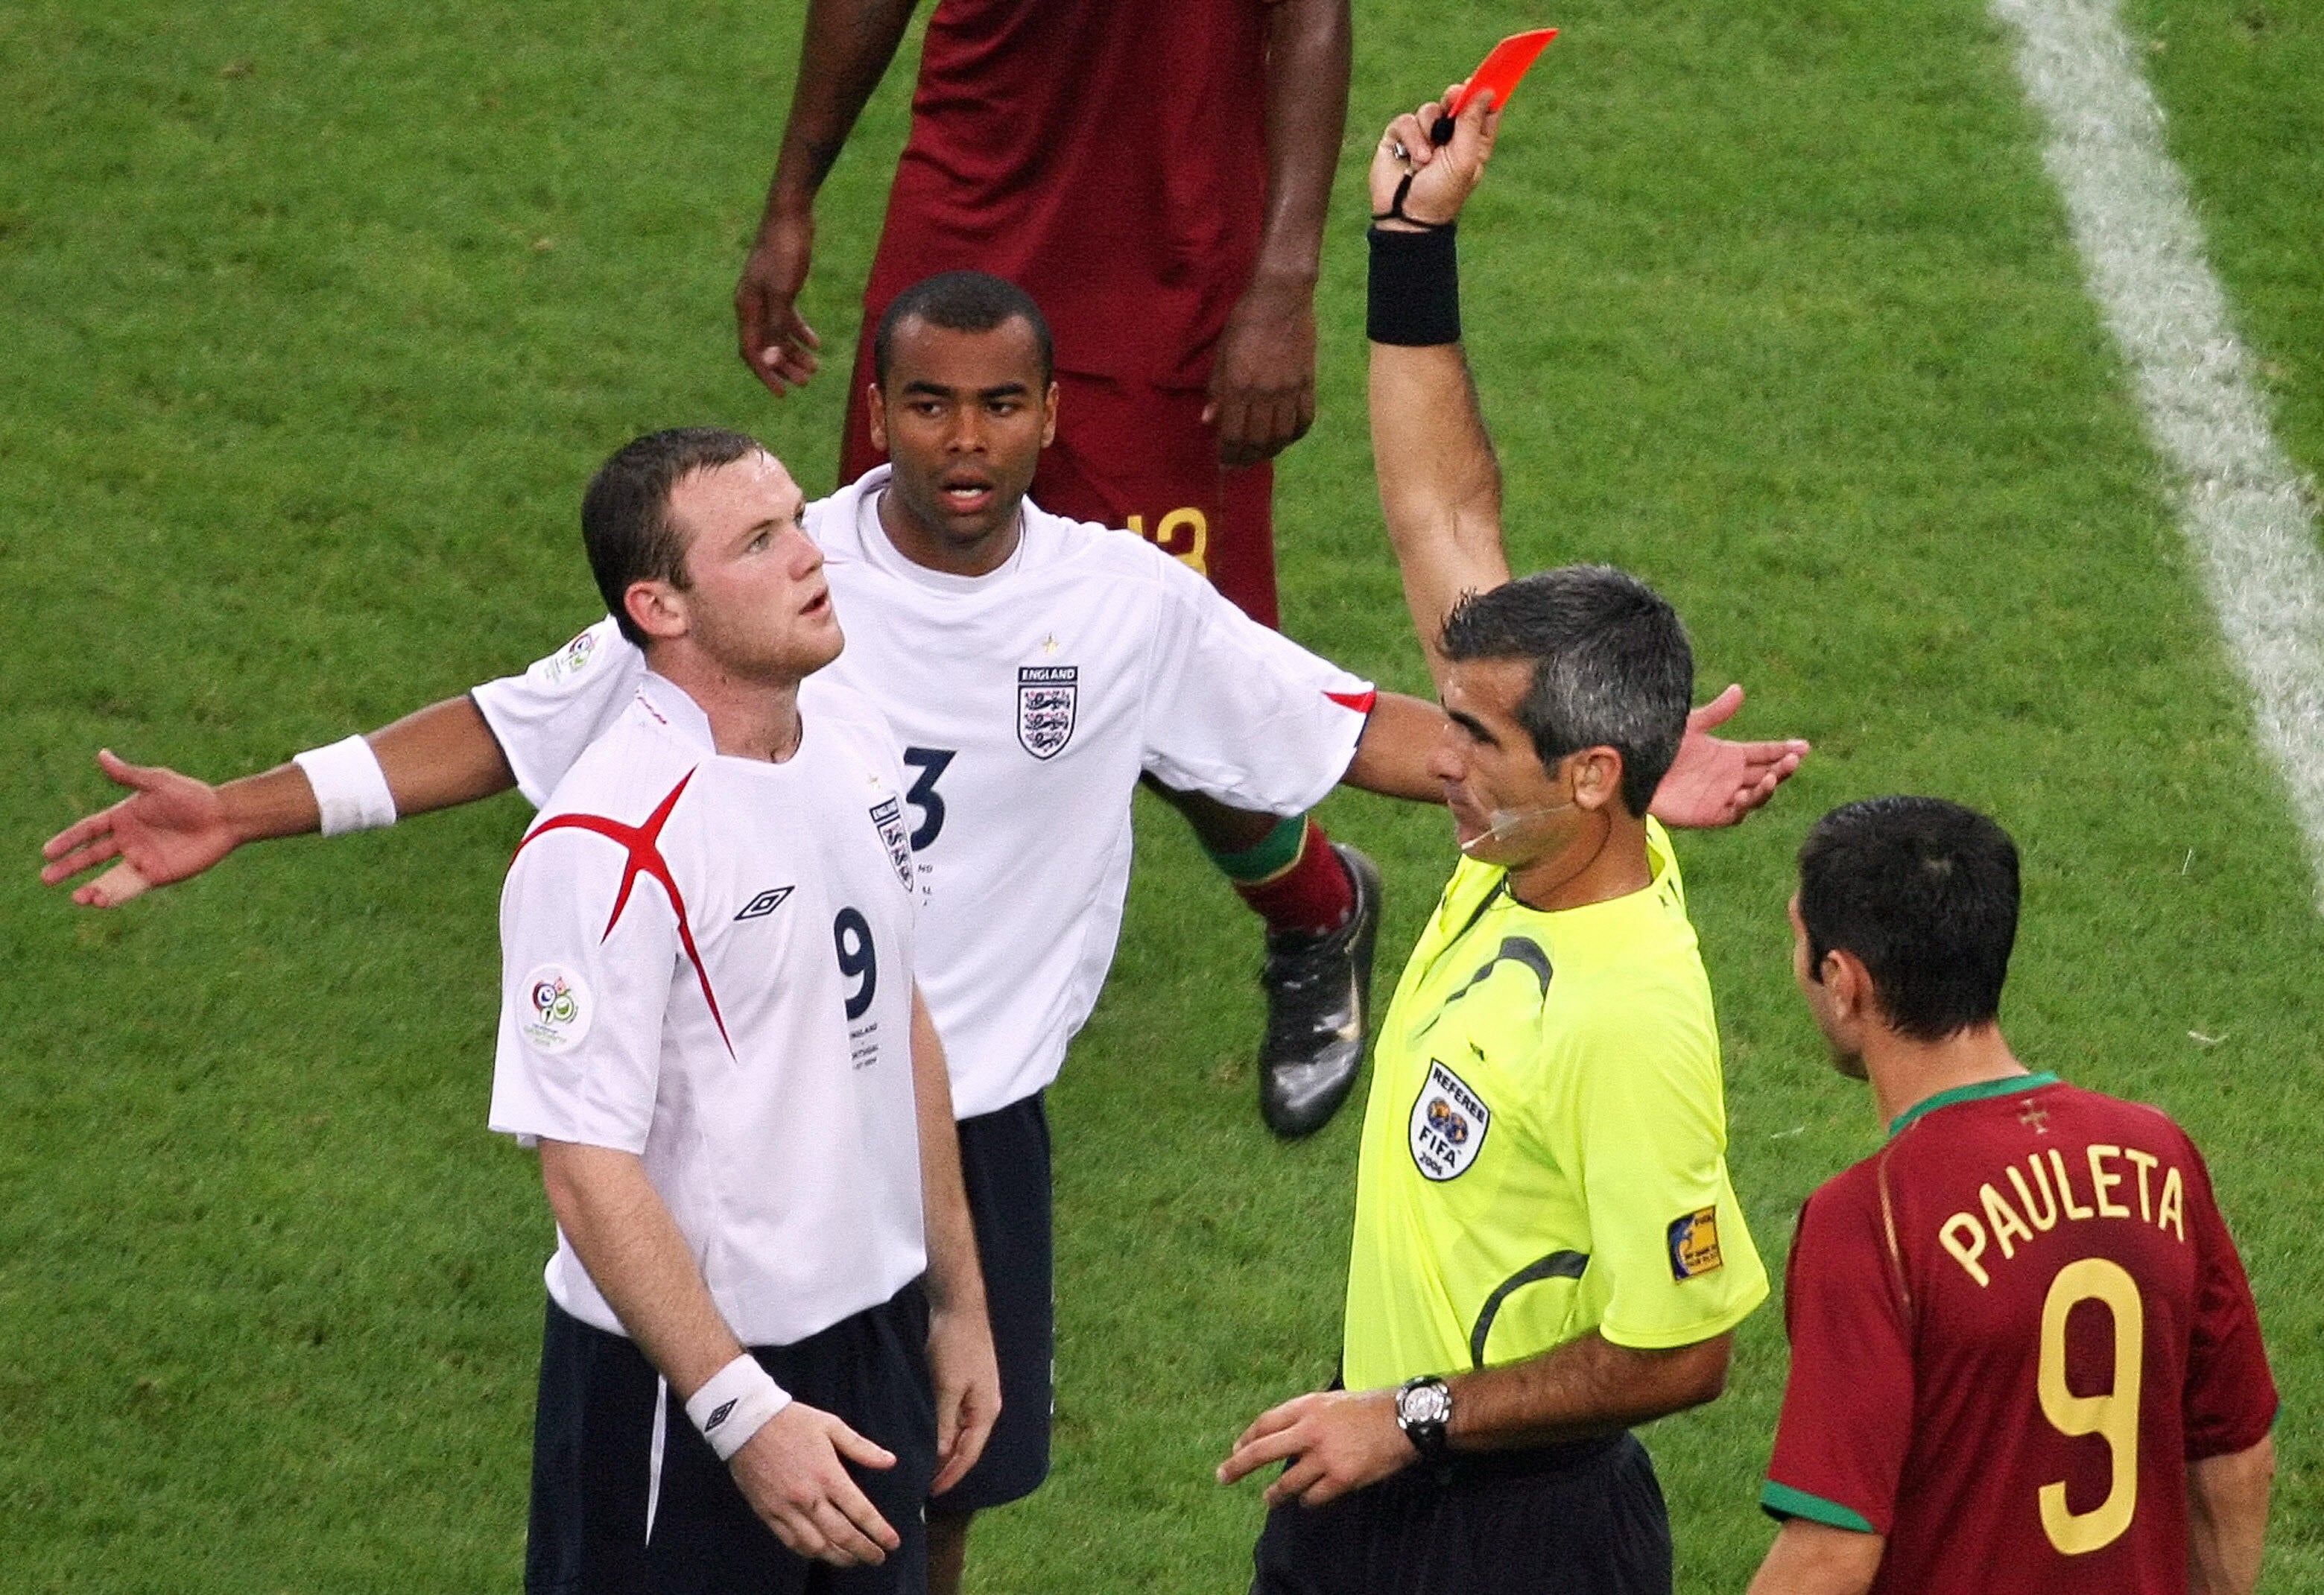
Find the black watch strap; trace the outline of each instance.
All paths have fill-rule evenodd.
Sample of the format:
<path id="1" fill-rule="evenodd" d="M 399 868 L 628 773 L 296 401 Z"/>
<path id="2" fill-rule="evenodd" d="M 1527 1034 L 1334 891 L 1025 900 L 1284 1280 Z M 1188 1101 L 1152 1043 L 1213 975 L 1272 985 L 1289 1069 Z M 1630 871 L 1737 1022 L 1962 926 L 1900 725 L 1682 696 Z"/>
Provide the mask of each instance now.
<path id="1" fill-rule="evenodd" d="M 1449 1388 L 1441 1378 L 1425 1374 L 1406 1381 L 1397 1390 L 1396 1407 L 1397 1424 L 1423 1461 L 1434 1463 L 1443 1460 L 1448 1450 L 1447 1431 L 1452 1412 L 1452 1399 Z"/>

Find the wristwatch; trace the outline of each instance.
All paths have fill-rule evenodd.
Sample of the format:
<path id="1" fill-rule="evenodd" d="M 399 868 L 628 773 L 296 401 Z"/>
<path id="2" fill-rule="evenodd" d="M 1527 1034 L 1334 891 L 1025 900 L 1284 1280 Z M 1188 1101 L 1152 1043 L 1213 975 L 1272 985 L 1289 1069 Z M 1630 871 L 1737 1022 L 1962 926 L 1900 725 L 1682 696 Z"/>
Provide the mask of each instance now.
<path id="1" fill-rule="evenodd" d="M 1396 1399 L 1396 1422 L 1425 1462 L 1442 1460 L 1447 1451 L 1447 1429 L 1453 1407 L 1450 1389 L 1443 1378 L 1425 1374 L 1406 1381 L 1398 1389 Z"/>

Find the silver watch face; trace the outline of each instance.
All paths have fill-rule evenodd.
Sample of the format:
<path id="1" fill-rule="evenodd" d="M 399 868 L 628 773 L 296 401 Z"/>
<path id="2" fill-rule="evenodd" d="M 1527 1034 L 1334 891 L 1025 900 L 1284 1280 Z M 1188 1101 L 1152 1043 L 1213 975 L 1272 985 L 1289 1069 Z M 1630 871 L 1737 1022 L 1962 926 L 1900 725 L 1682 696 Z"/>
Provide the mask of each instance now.
<path id="1" fill-rule="evenodd" d="M 1442 1383 L 1429 1383 L 1401 1390 L 1398 1395 L 1397 1407 L 1399 1421 L 1406 1425 L 1442 1424 L 1449 1418 L 1452 1405 L 1449 1391 Z"/>

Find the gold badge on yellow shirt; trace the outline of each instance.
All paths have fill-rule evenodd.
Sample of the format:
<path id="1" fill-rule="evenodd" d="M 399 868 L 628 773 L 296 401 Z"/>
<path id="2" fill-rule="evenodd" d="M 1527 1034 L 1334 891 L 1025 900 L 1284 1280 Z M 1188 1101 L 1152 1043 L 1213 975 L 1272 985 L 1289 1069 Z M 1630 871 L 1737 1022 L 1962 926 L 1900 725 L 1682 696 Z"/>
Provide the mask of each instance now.
<path id="1" fill-rule="evenodd" d="M 1433 1059 L 1411 1113 L 1409 1142 L 1416 1166 L 1429 1181 L 1441 1182 L 1456 1178 L 1475 1162 L 1489 1127 L 1491 1113 L 1480 1096 L 1442 1062 Z"/>
<path id="2" fill-rule="evenodd" d="M 1673 1221 L 1666 1231 L 1667 1249 L 1674 1278 L 1682 1281 L 1718 1269 L 1724 1265 L 1719 1243 L 1715 1206 L 1705 1206 Z"/>

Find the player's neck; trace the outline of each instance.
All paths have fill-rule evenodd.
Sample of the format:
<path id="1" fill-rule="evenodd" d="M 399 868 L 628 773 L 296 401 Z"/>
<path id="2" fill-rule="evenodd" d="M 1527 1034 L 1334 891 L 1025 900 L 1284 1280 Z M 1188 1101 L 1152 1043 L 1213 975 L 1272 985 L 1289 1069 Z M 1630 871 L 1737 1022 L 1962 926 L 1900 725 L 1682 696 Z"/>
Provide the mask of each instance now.
<path id="1" fill-rule="evenodd" d="M 790 758 L 799 745 L 803 727 L 798 704 L 798 678 L 771 681 L 740 676 L 722 668 L 697 649 L 661 643 L 648 653 L 650 668 L 686 693 L 707 719 L 715 751 L 724 756 L 779 763 Z"/>
<path id="2" fill-rule="evenodd" d="M 2028 1074 L 2029 1071 L 2015 1058 L 1997 1024 L 1989 1023 L 1932 1043 L 1884 1028 L 1866 1041 L 1863 1058 L 1881 1123 L 1886 1125 L 1928 1099 L 1960 1087 Z"/>
<path id="3" fill-rule="evenodd" d="M 1021 499 L 994 528 L 981 535 L 965 539 L 946 534 L 922 522 L 899 493 L 890 490 L 881 492 L 877 505 L 879 524 L 894 549 L 911 564 L 948 575 L 970 577 L 984 576 L 1001 568 L 1014 556 L 1022 539 L 1023 517 Z"/>
<path id="4" fill-rule="evenodd" d="M 1545 912 L 1559 912 L 1626 896 L 1651 886 L 1653 878 L 1644 821 L 1609 807 L 1582 819 L 1572 841 L 1554 852 L 1509 869 L 1508 890 L 1524 906 Z"/>

